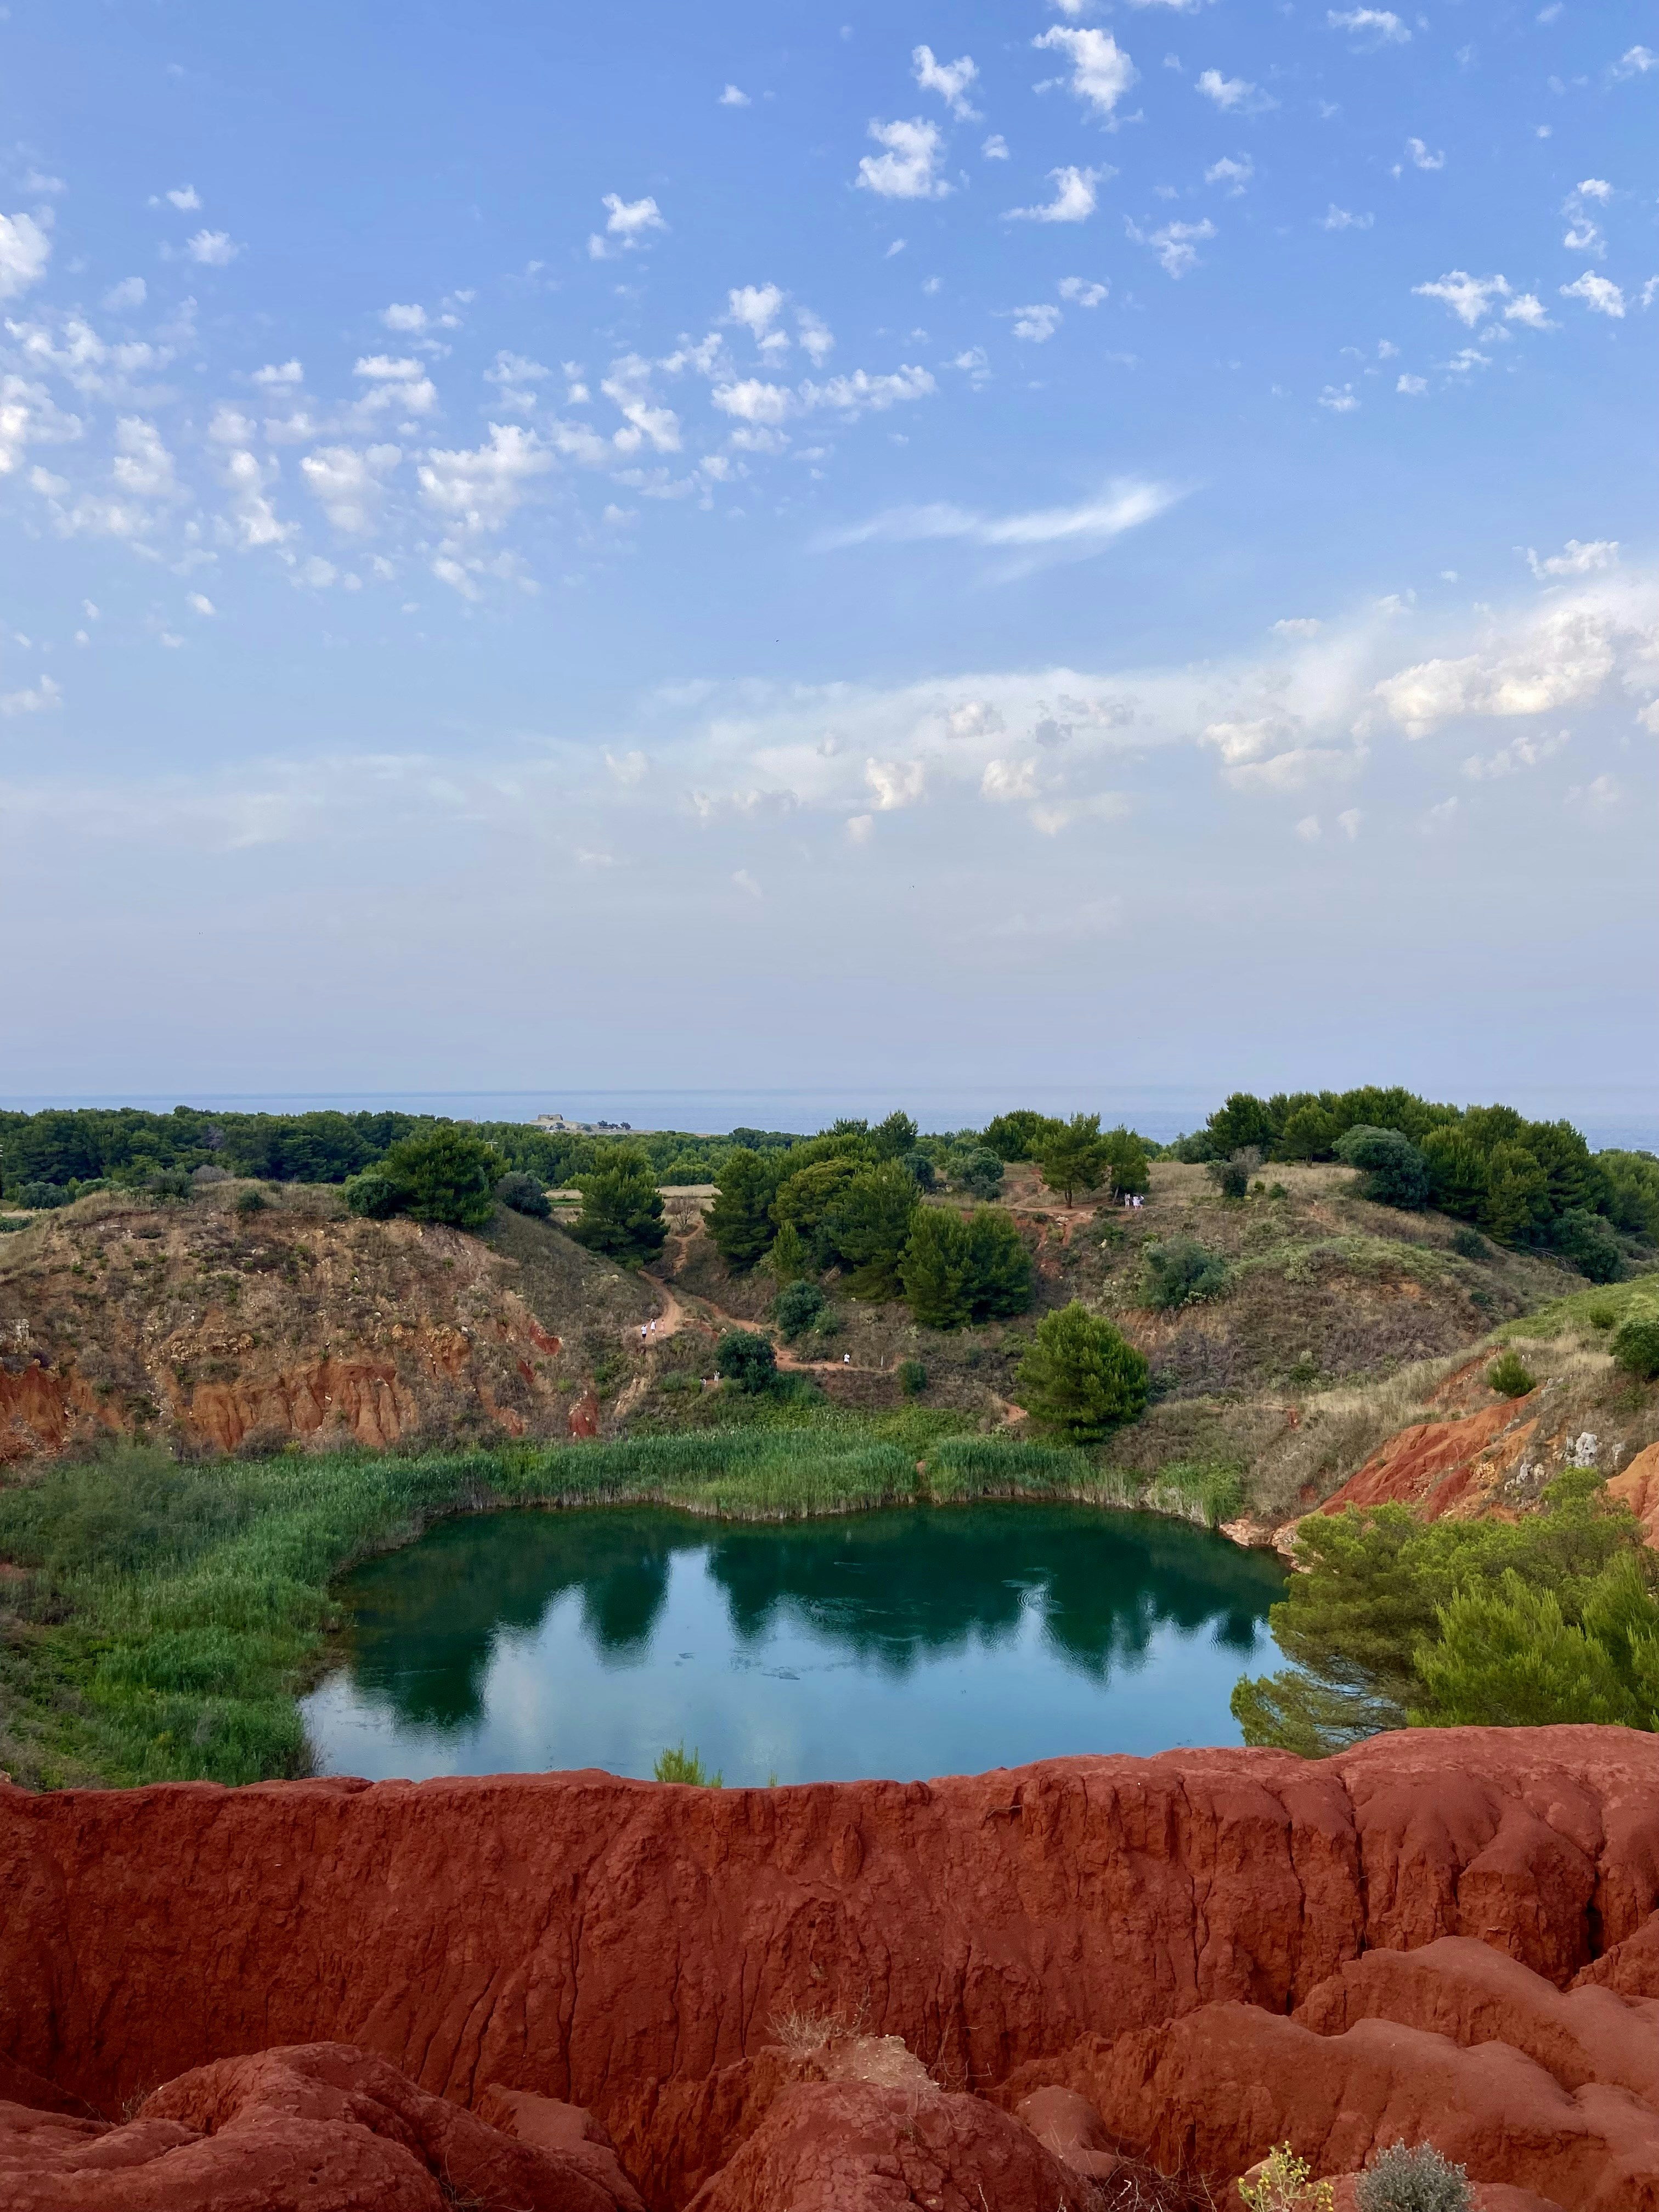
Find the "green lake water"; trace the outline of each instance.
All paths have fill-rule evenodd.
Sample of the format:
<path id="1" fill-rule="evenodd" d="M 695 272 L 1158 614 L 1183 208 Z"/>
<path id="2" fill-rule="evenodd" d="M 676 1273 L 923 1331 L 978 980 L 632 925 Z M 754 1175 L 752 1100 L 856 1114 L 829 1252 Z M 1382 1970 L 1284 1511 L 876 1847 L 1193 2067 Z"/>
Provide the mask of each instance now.
<path id="1" fill-rule="evenodd" d="M 445 1521 L 412 1546 L 366 1564 L 338 1585 L 352 1619 L 348 1663 L 306 1700 L 307 1724 L 324 1771 L 378 1778 L 592 1767 L 647 1777 L 662 1748 L 684 1741 L 731 1784 L 971 1772 L 1050 1756 L 1240 1742 L 1227 1703 L 1237 1677 L 1272 1662 L 1265 1615 L 1285 1583 L 1277 1561 L 1176 1521 L 1079 1506 L 1001 1504 L 886 1511 L 784 1525 L 714 1522 L 655 1507 L 505 1513 Z"/>

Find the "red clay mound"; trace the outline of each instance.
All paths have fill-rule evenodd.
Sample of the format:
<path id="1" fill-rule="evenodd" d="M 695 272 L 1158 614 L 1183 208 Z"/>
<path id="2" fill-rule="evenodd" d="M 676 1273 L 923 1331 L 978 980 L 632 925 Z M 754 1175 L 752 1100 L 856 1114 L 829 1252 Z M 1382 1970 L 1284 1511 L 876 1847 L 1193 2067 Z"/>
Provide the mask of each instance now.
<path id="1" fill-rule="evenodd" d="M 1659 1790 L 1659 1738 L 1587 1728 L 1430 1732 L 1378 1738 L 1327 1763 L 1232 1750 L 1066 1760 L 975 1778 L 712 1792 L 630 1783 L 598 1773 L 378 1785 L 326 1781 L 229 1791 L 209 1785 L 34 1796 L 0 1787 L 0 2055 L 109 2115 L 158 2080 L 211 2069 L 149 2100 L 141 2123 L 187 2130 L 167 2158 L 229 2158 L 300 2077 L 305 2099 L 339 2098 L 352 2155 L 429 2157 L 441 2117 L 480 2111 L 512 2133 L 483 2132 L 513 2155 L 564 2155 L 562 2185 L 619 2193 L 602 2138 L 554 2105 L 592 2111 L 653 2212 L 678 2212 L 700 2189 L 774 2188 L 805 2205 L 839 2167 L 823 2146 L 830 2113 L 866 2146 L 894 2095 L 927 2106 L 926 2168 L 974 2201 L 975 2160 L 1132 2151 L 1230 2182 L 1287 2136 L 1329 2176 L 1354 2172 L 1382 2142 L 1425 2134 L 1485 2181 L 1577 2206 L 1659 2208 L 1658 2008 Z M 222 2064 L 325 2038 L 360 2045 L 420 2086 L 332 2087 L 294 2057 Z M 1018 2137 L 984 2117 L 1051 2087 L 1088 2103 L 1056 2106 Z M 439 2118 L 360 2124 L 355 2099 L 400 2116 L 404 2092 Z M 39 2111 L 24 2125 L 48 2166 L 64 2149 Z M 879 2154 L 857 2188 L 908 2180 Z M 270 2212 L 286 2197 L 228 2193 L 216 2201 Z"/>

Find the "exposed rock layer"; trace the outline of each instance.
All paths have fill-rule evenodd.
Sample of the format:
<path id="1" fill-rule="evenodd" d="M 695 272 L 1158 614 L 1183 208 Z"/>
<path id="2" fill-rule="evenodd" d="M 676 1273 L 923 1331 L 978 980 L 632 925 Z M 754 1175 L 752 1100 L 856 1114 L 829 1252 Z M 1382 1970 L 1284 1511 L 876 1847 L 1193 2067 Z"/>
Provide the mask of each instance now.
<path id="1" fill-rule="evenodd" d="M 1439 1732 L 1381 1738 L 1318 1765 L 1279 1753 L 1218 1751 L 1060 1761 L 971 1778 L 716 1792 L 661 1788 L 595 1774 L 370 1786 L 346 1782 L 33 1796 L 0 1789 L 0 2054 L 107 2114 L 155 2082 L 247 2054 L 338 2039 L 389 2061 L 422 2091 L 507 2123 L 551 2098 L 597 2113 L 649 2205 L 720 2209 L 977 2203 L 1054 2212 L 1052 2187 L 1065 2141 L 1101 2153 L 1081 2123 L 1018 2132 L 1014 2113 L 1045 2088 L 1085 2099 L 1120 2144 L 1231 2179 L 1287 2136 L 1326 2173 L 1350 2172 L 1395 2135 L 1430 2134 L 1482 2180 L 1608 2212 L 1659 2207 L 1659 1741 L 1613 1729 Z M 835 2029 L 877 2058 L 849 2072 L 800 2053 Z M 171 2089 L 143 2107 L 145 2121 L 200 2128 Z"/>

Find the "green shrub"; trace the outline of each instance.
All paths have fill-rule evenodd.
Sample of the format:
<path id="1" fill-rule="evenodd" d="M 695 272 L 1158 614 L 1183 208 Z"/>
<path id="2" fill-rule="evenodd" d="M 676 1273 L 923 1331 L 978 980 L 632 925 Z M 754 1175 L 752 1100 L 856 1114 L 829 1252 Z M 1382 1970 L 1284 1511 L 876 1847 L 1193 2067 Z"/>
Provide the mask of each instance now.
<path id="1" fill-rule="evenodd" d="M 1555 1248 L 1577 1270 L 1594 1282 L 1603 1285 L 1619 1280 L 1624 1271 L 1623 1252 L 1610 1224 L 1601 1216 L 1581 1206 L 1562 1212 L 1553 1224 L 1551 1237 Z"/>
<path id="2" fill-rule="evenodd" d="M 1467 1225 L 1462 1225 L 1455 1231 L 1451 1240 L 1451 1249 L 1458 1255 L 1473 1261 L 1484 1261 L 1491 1257 L 1491 1248 L 1477 1230 Z"/>
<path id="3" fill-rule="evenodd" d="M 931 1192 L 936 1187 L 937 1175 L 933 1161 L 929 1153 L 918 1150 L 914 1150 L 903 1155 L 902 1164 L 919 1189 L 924 1192 Z"/>
<path id="4" fill-rule="evenodd" d="M 957 1182 L 972 1196 L 984 1201 L 994 1200 L 1001 1194 L 1004 1181 L 1003 1162 L 994 1150 L 981 1146 L 969 1152 L 960 1164 L 957 1176 Z"/>
<path id="5" fill-rule="evenodd" d="M 1501 1396 L 1514 1399 L 1527 1395 L 1537 1387 L 1536 1379 L 1516 1352 L 1511 1348 L 1504 1351 L 1486 1370 L 1486 1380 L 1489 1387 Z"/>
<path id="6" fill-rule="evenodd" d="M 552 1210 L 545 1189 L 538 1176 L 521 1170 L 512 1170 L 499 1179 L 494 1194 L 501 1204 L 520 1213 L 532 1218 L 548 1218 Z"/>
<path id="7" fill-rule="evenodd" d="M 0 1234 L 15 1233 L 33 1225 L 31 1217 L 22 1216 L 0 1217 Z"/>
<path id="8" fill-rule="evenodd" d="M 594 1173 L 574 1179 L 583 1200 L 581 1213 L 569 1233 L 586 1248 L 624 1262 L 641 1263 L 659 1255 L 666 1237 L 663 1204 L 653 1171 L 643 1153 L 624 1147 L 610 1148 Z"/>
<path id="9" fill-rule="evenodd" d="M 441 1124 L 427 1133 L 406 1137 L 388 1148 L 383 1172 L 400 1191 L 400 1208 L 418 1220 L 474 1231 L 486 1224 L 494 1212 L 495 1183 L 501 1173 L 501 1163 L 492 1147 L 461 1127 Z"/>
<path id="10" fill-rule="evenodd" d="M 983 1133 L 984 1144 L 1003 1162 L 1016 1162 L 1035 1158 L 1045 1139 L 1063 1127 L 1056 1119 L 1029 1109 L 1018 1109 L 993 1118 Z"/>
<path id="11" fill-rule="evenodd" d="M 898 1363 L 896 1375 L 901 1389 L 907 1396 L 916 1396 L 921 1395 L 926 1388 L 927 1377 L 927 1368 L 920 1359 L 906 1358 Z"/>
<path id="12" fill-rule="evenodd" d="M 1650 1381 L 1659 1377 L 1659 1313 L 1631 1316 L 1617 1330 L 1612 1340 L 1611 1351 L 1618 1366 L 1639 1380 Z"/>
<path id="13" fill-rule="evenodd" d="M 1371 1201 L 1405 1210 L 1420 1210 L 1428 1203 L 1432 1185 L 1430 1162 L 1423 1152 L 1399 1130 L 1363 1126 L 1350 1128 L 1333 1147 L 1338 1159 L 1364 1172 L 1362 1194 Z"/>
<path id="14" fill-rule="evenodd" d="M 1140 1418 L 1147 1401 L 1151 1375 L 1147 1361 L 1109 1322 L 1091 1315 L 1075 1299 L 1065 1308 L 1045 1316 L 1037 1327 L 1035 1341 L 1021 1362 L 1017 1378 L 1022 1401 L 1036 1425 L 1079 1445 L 1099 1442 L 1115 1429 Z"/>
<path id="15" fill-rule="evenodd" d="M 1146 1305 L 1156 1310 L 1170 1310 L 1218 1295 L 1226 1285 L 1227 1271 L 1224 1261 L 1192 1238 L 1176 1236 L 1149 1247 L 1143 1261 L 1143 1298 Z"/>
<path id="16" fill-rule="evenodd" d="M 1212 1528 L 1236 1518 L 1243 1511 L 1247 1493 L 1242 1470 L 1234 1465 L 1184 1461 L 1163 1466 L 1146 1491 L 1145 1503 L 1154 1510 L 1182 1514 Z"/>
<path id="17" fill-rule="evenodd" d="M 1248 1195 L 1251 1170 L 1249 1163 L 1238 1159 L 1218 1160 L 1212 1159 L 1206 1164 L 1206 1170 L 1224 1200 L 1232 1202 L 1243 1201 Z"/>
<path id="18" fill-rule="evenodd" d="M 719 1770 L 711 1774 L 705 1771 L 696 1748 L 688 1754 L 683 1741 L 678 1745 L 664 1750 L 653 1763 L 653 1778 L 658 1782 L 720 1790 L 723 1786 L 723 1773 Z"/>
<path id="19" fill-rule="evenodd" d="M 1465 2166 L 1448 2161 L 1433 2146 L 1426 2142 L 1409 2148 L 1400 2139 L 1381 2152 L 1356 2183 L 1353 2196 L 1358 2212 L 1473 2212 L 1475 2198 Z"/>
<path id="20" fill-rule="evenodd" d="M 144 1188 L 148 1193 L 159 1198 L 175 1200 L 187 1200 L 192 1194 L 192 1180 L 189 1171 L 182 1168 L 163 1167 L 152 1170 L 145 1177 Z"/>
<path id="21" fill-rule="evenodd" d="M 772 1384 L 776 1374 L 776 1356 L 769 1339 L 754 1331 L 733 1328 L 720 1337 L 716 1348 L 716 1370 L 722 1378 L 741 1391 L 751 1395 L 764 1391 Z"/>
<path id="22" fill-rule="evenodd" d="M 348 1180 L 343 1188 L 347 1208 L 355 1215 L 369 1219 L 386 1219 L 403 1209 L 404 1193 L 398 1182 L 382 1169 L 374 1168 Z M 246 1213 L 256 1211 L 268 1203 L 262 1193 L 245 1192 L 238 1200 L 238 1210 Z"/>
<path id="23" fill-rule="evenodd" d="M 788 1282 L 774 1304 L 774 1313 L 785 1342 L 793 1342 L 821 1320 L 827 1303 L 823 1291 L 817 1284 L 803 1279 Z"/>
<path id="24" fill-rule="evenodd" d="M 264 1192 L 256 1188 L 246 1189 L 239 1194 L 234 1203 L 234 1209 L 240 1215 L 249 1215 L 269 1209 L 270 1202 Z"/>
<path id="25" fill-rule="evenodd" d="M 1598 1305 L 1589 1309 L 1586 1316 L 1589 1326 L 1597 1331 L 1605 1332 L 1613 1330 L 1618 1318 L 1616 1310 L 1609 1305 Z"/>
<path id="26" fill-rule="evenodd" d="M 1028 1309 L 1033 1294 L 1032 1262 L 1011 1215 L 996 1207 L 976 1207 L 967 1220 L 950 1207 L 918 1208 L 898 1269 L 899 1279 L 916 1320 L 927 1327 L 949 1330 L 969 1322 L 1010 1316 Z"/>
<path id="27" fill-rule="evenodd" d="M 19 1204 L 35 1211 L 54 1210 L 70 1204 L 70 1194 L 63 1186 L 43 1181 L 34 1181 L 23 1183 L 16 1193 L 16 1200 Z"/>

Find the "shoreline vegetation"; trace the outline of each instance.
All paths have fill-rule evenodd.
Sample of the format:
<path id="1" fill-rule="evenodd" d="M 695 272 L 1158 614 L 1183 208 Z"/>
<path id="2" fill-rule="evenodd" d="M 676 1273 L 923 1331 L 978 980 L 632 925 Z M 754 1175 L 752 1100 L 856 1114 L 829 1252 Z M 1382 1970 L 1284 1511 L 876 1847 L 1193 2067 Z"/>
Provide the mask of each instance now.
<path id="1" fill-rule="evenodd" d="M 544 1447 L 409 1455 L 283 1453 L 267 1459 L 180 1463 L 155 1447 L 124 1446 L 89 1461 L 58 1462 L 30 1484 L 0 1492 L 0 1556 L 12 1561 L 3 1595 L 15 1624 L 0 1653 L 0 1689 L 9 1723 L 0 1740 L 0 1764 L 15 1781 L 43 1788 L 203 1778 L 235 1784 L 305 1775 L 311 1762 L 297 1701 L 328 1667 L 345 1625 L 331 1585 L 362 1560 L 415 1541 L 440 1519 L 474 1512 L 653 1504 L 727 1521 L 778 1522 L 908 1506 L 1024 1498 L 1172 1513 L 1210 1527 L 1241 1495 L 1236 1474 L 1204 1467 L 1167 1469 L 1146 1490 L 1080 1450 L 963 1431 L 947 1417 L 918 1409 L 874 1418 L 811 1408 L 800 1422 Z"/>

